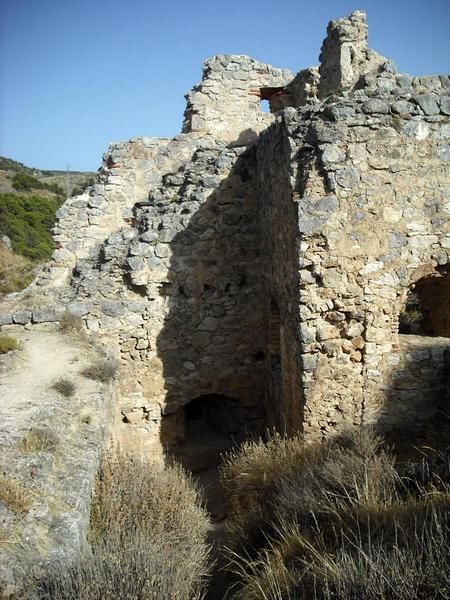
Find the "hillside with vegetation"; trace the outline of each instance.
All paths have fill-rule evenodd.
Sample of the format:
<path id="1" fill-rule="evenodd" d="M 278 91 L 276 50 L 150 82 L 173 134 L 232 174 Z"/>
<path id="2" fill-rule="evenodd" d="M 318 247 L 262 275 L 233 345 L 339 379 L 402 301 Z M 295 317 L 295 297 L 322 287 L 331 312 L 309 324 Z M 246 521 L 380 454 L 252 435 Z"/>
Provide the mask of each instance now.
<path id="1" fill-rule="evenodd" d="M 52 190 L 65 196 L 76 195 L 80 193 L 89 185 L 94 184 L 95 172 L 48 170 L 42 170 L 27 166 L 22 163 L 0 155 L 0 192 L 7 191 L 11 191 L 12 185 L 12 181 L 16 175 L 27 176 L 33 177 L 42 185 L 42 189 Z"/>
<path id="2" fill-rule="evenodd" d="M 21 163 L 5 157 L 0 157 L 0 238 L 6 237 L 10 241 L 0 247 L 0 296 L 19 290 L 29 284 L 38 265 L 50 258 L 54 248 L 51 230 L 55 222 L 55 213 L 68 196 L 82 193 L 86 187 L 94 183 L 94 172 L 73 172 L 40 170 L 28 167 Z"/>

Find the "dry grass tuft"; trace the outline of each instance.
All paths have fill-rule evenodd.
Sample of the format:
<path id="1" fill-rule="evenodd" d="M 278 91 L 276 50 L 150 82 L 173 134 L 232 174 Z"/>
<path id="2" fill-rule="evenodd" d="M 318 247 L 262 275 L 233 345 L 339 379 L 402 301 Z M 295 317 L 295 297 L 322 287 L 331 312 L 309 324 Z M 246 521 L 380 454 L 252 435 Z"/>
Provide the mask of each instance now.
<path id="1" fill-rule="evenodd" d="M 4 473 L 0 473 L 0 501 L 5 505 L 8 510 L 17 515 L 22 516 L 26 514 L 30 509 L 33 503 L 35 496 L 33 491 L 11 475 Z"/>
<path id="2" fill-rule="evenodd" d="M 88 366 L 81 371 L 81 375 L 87 378 L 105 383 L 109 381 L 115 377 L 118 369 L 118 367 L 115 361 L 108 359 L 99 359 Z"/>
<path id="3" fill-rule="evenodd" d="M 66 378 L 62 377 L 54 381 L 52 385 L 51 384 L 51 389 L 56 391 L 62 395 L 68 398 L 74 395 L 76 388 L 75 384 L 70 380 Z"/>
<path id="4" fill-rule="evenodd" d="M 14 336 L 8 335 L 0 335 L 0 354 L 4 354 L 9 352 L 20 348 L 20 345 L 18 341 Z"/>
<path id="5" fill-rule="evenodd" d="M 65 311 L 62 315 L 59 320 L 59 330 L 64 333 L 74 334 L 79 333 L 84 329 L 84 323 L 82 318 L 73 314 L 69 311 Z"/>
<path id="6" fill-rule="evenodd" d="M 283 468 L 271 479 L 270 492 L 264 500 L 264 518 L 260 526 L 259 538 L 251 537 L 245 527 L 233 527 L 234 523 L 245 524 L 248 510 L 242 503 L 238 505 L 238 514 L 232 513 L 231 545 L 234 550 L 230 557 L 238 578 L 233 597 L 238 600 L 304 600 L 308 599 L 373 600 L 381 598 L 388 600 L 436 600 L 450 597 L 450 585 L 446 572 L 450 559 L 450 488 L 443 482 L 409 491 L 407 482 L 397 473 L 393 456 L 382 446 L 382 441 L 370 432 L 361 431 L 339 437 L 320 445 L 293 444 L 296 453 L 287 470 Z M 227 489 L 238 488 L 231 494 L 238 497 L 245 492 L 258 499 L 262 484 L 277 462 L 278 455 L 289 443 L 279 438 L 259 446 L 257 454 L 265 467 L 253 474 L 253 482 L 241 489 L 242 465 L 251 465 L 255 454 L 254 448 L 248 446 L 228 459 L 224 473 Z"/>
<path id="7" fill-rule="evenodd" d="M 236 543 L 244 553 L 261 543 L 273 517 L 273 498 L 280 480 L 288 475 L 301 464 L 312 465 L 319 461 L 326 450 L 326 445 L 306 445 L 300 436 L 289 438 L 274 432 L 266 441 L 262 440 L 247 441 L 237 449 L 232 451 L 225 456 L 220 469 L 220 483 L 228 505 L 230 518 L 228 522 L 229 544 L 234 549 Z"/>
<path id="8" fill-rule="evenodd" d="M 36 264 L 31 261 L 0 246 L 0 299 L 4 296 L 11 293 L 20 291 L 29 285 L 32 281 L 34 277 L 36 269 Z"/>
<path id="9" fill-rule="evenodd" d="M 27 453 L 50 452 L 54 452 L 58 447 L 59 443 L 59 439 L 52 431 L 45 428 L 33 427 L 23 436 L 18 445 L 18 449 L 22 452 Z"/>
<path id="10" fill-rule="evenodd" d="M 97 600 L 123 598 L 138 600 L 199 600 L 204 597 L 205 584 L 208 573 L 208 559 L 209 549 L 205 541 L 208 528 L 208 519 L 200 504 L 199 496 L 191 481 L 178 466 L 170 467 L 157 474 L 145 463 L 120 456 L 116 458 L 107 458 L 104 462 L 99 476 L 91 514 L 91 550 L 83 555 L 78 562 L 70 567 L 61 564 L 51 578 L 42 586 L 40 598 L 44 600 Z"/>

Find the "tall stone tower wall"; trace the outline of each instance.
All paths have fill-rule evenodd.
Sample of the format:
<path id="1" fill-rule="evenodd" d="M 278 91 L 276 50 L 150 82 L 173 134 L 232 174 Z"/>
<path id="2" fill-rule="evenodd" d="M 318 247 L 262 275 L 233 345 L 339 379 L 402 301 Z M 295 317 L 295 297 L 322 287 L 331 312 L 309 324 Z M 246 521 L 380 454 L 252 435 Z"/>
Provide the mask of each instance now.
<path id="1" fill-rule="evenodd" d="M 448 325 L 450 313 L 448 295 L 450 213 L 448 209 L 449 177 L 449 130 L 447 79 L 415 79 L 384 72 L 370 80 L 361 92 L 298 111 L 286 110 L 282 120 L 264 132 L 258 148 L 259 189 L 265 211 L 264 236 L 274 241 L 266 247 L 264 263 L 270 265 L 266 282 L 269 294 L 280 299 L 282 337 L 287 343 L 282 355 L 281 387 L 281 404 L 287 414 L 303 415 L 303 430 L 314 435 L 328 434 L 343 427 L 364 423 L 377 423 L 384 428 L 425 423 L 435 408 L 436 394 L 446 394 L 442 377 L 448 365 Z M 439 300 L 431 307 L 438 311 L 433 337 L 399 334 L 399 318 L 404 309 L 408 292 L 424 279 L 432 281 Z M 293 393 L 292 388 L 302 391 L 302 395 Z M 286 152 L 278 153 L 283 143 Z"/>

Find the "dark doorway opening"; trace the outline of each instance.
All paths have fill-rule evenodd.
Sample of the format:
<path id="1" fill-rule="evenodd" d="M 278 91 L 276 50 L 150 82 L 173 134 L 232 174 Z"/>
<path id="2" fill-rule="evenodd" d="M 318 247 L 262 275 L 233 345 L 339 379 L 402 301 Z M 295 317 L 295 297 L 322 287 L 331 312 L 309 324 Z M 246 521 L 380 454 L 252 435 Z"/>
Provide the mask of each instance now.
<path id="1" fill-rule="evenodd" d="M 247 433 L 247 427 L 251 422 L 245 408 L 239 400 L 218 394 L 206 394 L 193 399 L 172 415 L 168 424 L 168 429 L 172 429 L 176 422 L 178 429 L 178 435 L 175 442 L 170 446 L 170 450 L 182 463 L 185 468 L 195 473 L 217 466 L 223 453 L 234 445 L 243 441 Z"/>
<path id="2" fill-rule="evenodd" d="M 218 468 L 222 455 L 228 451 L 245 437 L 245 421 L 240 402 L 233 398 L 218 394 L 207 394 L 195 398 L 179 409 L 178 420 L 183 423 L 183 436 L 172 450 L 172 454 L 180 461 L 183 467 L 195 475 L 204 491 L 205 503 L 208 510 L 215 521 L 223 519 L 226 513 L 226 506 L 218 482 Z"/>
<path id="3" fill-rule="evenodd" d="M 202 396 L 193 400 L 187 404 L 184 408 L 186 419 L 188 421 L 201 421 L 204 417 L 204 406 Z"/>
<path id="4" fill-rule="evenodd" d="M 399 333 L 417 335 L 450 337 L 450 269 L 446 268 L 441 268 L 431 275 L 423 278 L 416 282 L 408 292 L 405 307 L 399 318 Z"/>
<path id="5" fill-rule="evenodd" d="M 218 467 L 224 454 L 248 439 L 259 435 L 263 432 L 264 420 L 263 410 L 255 409 L 254 400 L 247 402 L 220 394 L 205 394 L 194 398 L 174 412 L 165 416 L 162 421 L 161 438 L 169 457 L 173 457 L 195 476 L 204 492 L 205 505 L 215 521 L 221 521 L 226 516 L 226 506 L 218 481 Z"/>

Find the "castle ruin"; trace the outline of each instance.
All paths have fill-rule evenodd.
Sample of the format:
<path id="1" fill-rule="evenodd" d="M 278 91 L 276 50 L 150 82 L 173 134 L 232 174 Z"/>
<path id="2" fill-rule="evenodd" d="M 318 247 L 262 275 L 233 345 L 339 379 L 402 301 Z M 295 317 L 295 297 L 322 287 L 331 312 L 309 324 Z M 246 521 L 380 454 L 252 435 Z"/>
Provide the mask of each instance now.
<path id="1" fill-rule="evenodd" d="M 173 139 L 142 137 L 109 146 L 95 185 L 82 195 L 70 199 L 60 208 L 54 234 L 57 250 L 31 289 L 41 298 L 32 307 L 20 306 L 20 297 L 8 300 L 1 308 L 0 321 L 4 326 L 55 321 L 64 308 L 83 319 L 90 338 L 121 362 L 117 412 L 117 436 L 125 448 L 137 449 L 158 460 L 164 447 L 175 448 L 184 442 L 189 419 L 206 419 L 212 428 L 237 440 L 272 426 L 287 432 L 300 431 L 315 439 L 351 426 L 374 423 L 383 430 L 418 429 L 444 412 L 448 396 L 450 333 L 450 76 L 411 77 L 397 72 L 394 64 L 368 48 L 365 13 L 355 11 L 350 17 L 330 23 L 318 66 L 294 74 L 240 55 L 219 55 L 205 61 L 202 80 L 188 95 L 182 133 Z M 409 328 L 399 323 L 409 304 L 416 302 L 420 315 Z M 269 101 L 271 113 L 263 112 L 261 102 Z"/>

